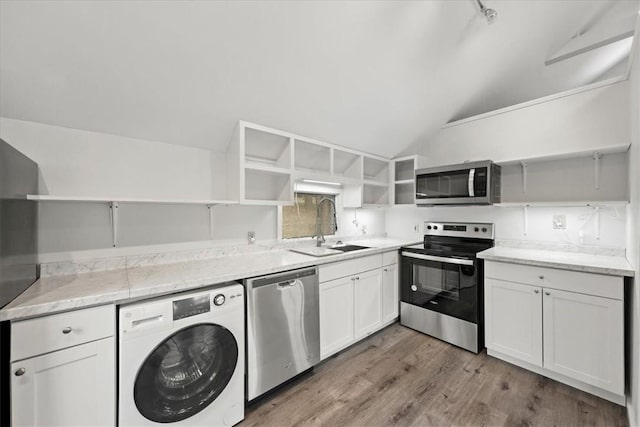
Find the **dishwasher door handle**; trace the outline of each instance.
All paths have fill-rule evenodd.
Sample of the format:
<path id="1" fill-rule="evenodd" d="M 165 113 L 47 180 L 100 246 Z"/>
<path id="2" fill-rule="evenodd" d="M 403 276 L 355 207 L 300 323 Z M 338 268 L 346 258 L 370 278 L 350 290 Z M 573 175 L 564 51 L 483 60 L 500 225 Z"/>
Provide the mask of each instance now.
<path id="1" fill-rule="evenodd" d="M 293 287 L 299 283 L 299 280 L 295 279 L 297 280 L 292 280 L 278 283 L 277 287 L 279 291 L 280 290 L 284 290 Z"/>

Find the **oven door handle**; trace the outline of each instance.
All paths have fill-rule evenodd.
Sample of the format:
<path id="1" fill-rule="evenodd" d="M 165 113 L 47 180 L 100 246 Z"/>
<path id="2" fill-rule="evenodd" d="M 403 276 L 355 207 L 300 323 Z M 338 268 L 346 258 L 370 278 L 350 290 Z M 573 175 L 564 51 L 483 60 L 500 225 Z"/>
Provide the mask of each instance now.
<path id="1" fill-rule="evenodd" d="M 462 265 L 474 265 L 474 260 L 443 257 L 430 255 L 418 254 L 410 252 L 404 252 L 404 251 L 400 254 L 407 257 L 425 260 L 434 261 L 453 264 Z"/>

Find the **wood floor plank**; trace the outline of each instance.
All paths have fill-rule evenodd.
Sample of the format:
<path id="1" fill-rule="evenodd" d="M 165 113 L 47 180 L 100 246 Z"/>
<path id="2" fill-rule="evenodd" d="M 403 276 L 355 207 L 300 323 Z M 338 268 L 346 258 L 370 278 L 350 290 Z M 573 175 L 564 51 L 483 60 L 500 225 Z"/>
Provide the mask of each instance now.
<path id="1" fill-rule="evenodd" d="M 449 426 L 611 426 L 628 427 L 625 408 L 488 356 L 485 351 L 477 355 L 399 325 L 394 324 L 322 363 L 308 374 L 247 408 L 245 419 L 241 426 Z"/>

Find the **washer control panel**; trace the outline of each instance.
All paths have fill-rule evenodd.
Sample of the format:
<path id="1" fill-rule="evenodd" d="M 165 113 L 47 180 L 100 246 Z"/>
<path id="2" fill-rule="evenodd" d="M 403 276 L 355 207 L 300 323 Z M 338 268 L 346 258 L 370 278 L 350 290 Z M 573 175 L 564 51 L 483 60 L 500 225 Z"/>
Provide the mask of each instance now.
<path id="1" fill-rule="evenodd" d="M 209 295 L 201 295 L 173 301 L 173 320 L 178 320 L 196 315 L 210 312 L 211 310 Z"/>

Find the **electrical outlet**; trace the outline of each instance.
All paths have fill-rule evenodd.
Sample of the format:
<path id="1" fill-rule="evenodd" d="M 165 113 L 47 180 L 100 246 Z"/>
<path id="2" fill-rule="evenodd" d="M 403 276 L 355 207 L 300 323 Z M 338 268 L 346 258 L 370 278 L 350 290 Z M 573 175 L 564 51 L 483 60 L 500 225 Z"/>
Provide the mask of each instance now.
<path id="1" fill-rule="evenodd" d="M 553 228 L 556 229 L 566 229 L 566 215 L 553 215 Z"/>
<path id="2" fill-rule="evenodd" d="M 255 244 L 255 231 L 249 231 L 247 234 L 248 243 L 251 244 Z"/>

